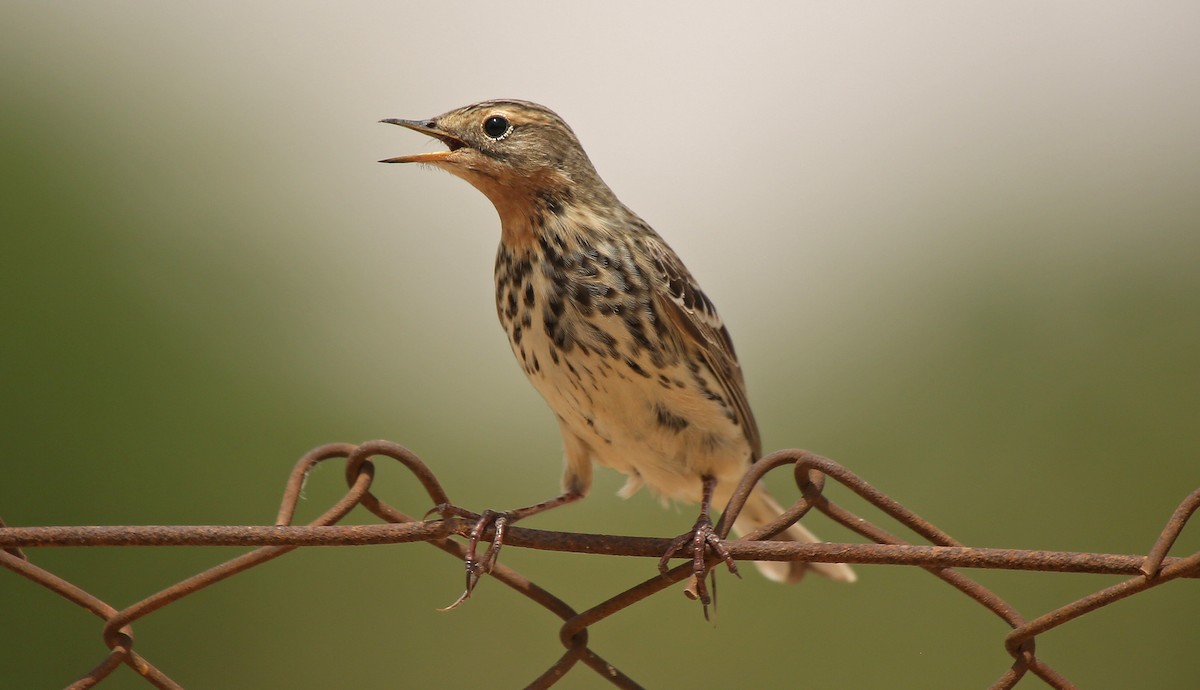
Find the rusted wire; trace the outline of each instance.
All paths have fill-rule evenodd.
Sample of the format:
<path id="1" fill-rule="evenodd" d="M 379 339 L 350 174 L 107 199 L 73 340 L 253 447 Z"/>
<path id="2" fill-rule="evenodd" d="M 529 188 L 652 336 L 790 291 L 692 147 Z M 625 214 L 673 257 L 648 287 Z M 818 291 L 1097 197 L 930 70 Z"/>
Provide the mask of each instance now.
<path id="1" fill-rule="evenodd" d="M 458 518 L 393 524 L 316 526 L 203 526 L 13 527 L 0 531 L 0 543 L 29 547 L 102 546 L 350 546 L 394 544 L 439 539 L 464 534 L 470 527 L 469 523 Z M 739 539 L 726 545 L 737 560 L 770 561 L 794 561 L 991 569 L 1121 575 L 1139 574 L 1147 556 L 1055 551 L 909 545 L 775 542 L 749 542 Z M 505 538 L 505 545 L 548 551 L 614 556 L 659 557 L 670 543 L 671 538 L 642 537 L 560 532 L 509 526 Z M 1175 556 L 1163 559 L 1162 568 L 1186 560 Z M 1200 573 L 1186 572 L 1178 577 L 1199 578 Z"/>
<path id="2" fill-rule="evenodd" d="M 432 472 L 412 451 L 389 441 L 374 441 L 362 444 L 328 444 L 302 456 L 290 473 L 274 526 L 214 526 L 8 527 L 0 520 L 0 564 L 102 618 L 102 638 L 109 652 L 69 688 L 91 688 L 124 663 L 156 688 L 181 687 L 134 650 L 132 625 L 138 620 L 201 589 L 301 547 L 426 542 L 462 560 L 467 548 L 453 537 L 466 537 L 475 523 L 461 518 L 419 520 L 391 506 L 371 493 L 375 458 L 392 458 L 409 470 L 428 494 L 431 505 L 445 509 L 454 505 Z M 1178 558 L 1167 555 L 1200 503 L 1200 488 L 1189 495 L 1176 510 L 1146 556 L 967 547 L 832 460 L 803 451 L 785 449 L 756 462 L 735 491 L 715 529 L 723 538 L 752 488 L 766 473 L 791 464 L 801 497 L 776 520 L 739 540 L 724 542 L 734 559 L 902 565 L 922 567 L 997 615 L 1012 628 L 1003 643 L 1014 662 L 991 687 L 1012 688 L 1030 671 L 1053 688 L 1074 686 L 1035 654 L 1037 636 L 1108 604 L 1176 579 L 1200 577 L 1200 553 Z M 169 546 L 254 546 L 258 548 L 166 588 L 120 610 L 30 562 L 22 548 L 77 546 Z M 691 561 L 655 575 L 581 612 L 505 565 L 496 563 L 490 575 L 563 620 L 558 637 L 565 650 L 528 688 L 550 688 L 580 662 L 618 688 L 641 687 L 589 648 L 589 627 L 693 575 Z M 999 596 L 954 569 L 974 568 L 1131 575 L 1132 577 L 1028 621 Z M 506 546 L 566 552 L 659 558 L 672 539 L 543 531 L 509 525 L 505 534 Z M 331 459 L 346 459 L 347 493 L 317 519 L 302 527 L 291 524 L 304 481 L 315 466 Z M 869 544 L 805 544 L 765 541 L 814 508 L 873 542 Z M 827 478 L 835 481 L 933 545 L 913 545 L 830 501 L 822 492 Z M 383 524 L 343 526 L 335 524 L 360 505 L 382 520 Z M 481 537 L 491 542 L 495 531 L 489 528 Z M 455 515 L 477 515 L 456 507 Z"/>

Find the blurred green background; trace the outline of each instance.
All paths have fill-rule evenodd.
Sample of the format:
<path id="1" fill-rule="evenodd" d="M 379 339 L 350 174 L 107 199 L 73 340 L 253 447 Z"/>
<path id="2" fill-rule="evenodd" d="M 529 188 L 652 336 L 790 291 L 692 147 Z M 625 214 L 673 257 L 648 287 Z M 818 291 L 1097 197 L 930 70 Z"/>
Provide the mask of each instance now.
<path id="1" fill-rule="evenodd" d="M 803 4 L 573 5 L 517 1 L 499 5 L 379 3 L 7 3 L 0 6 L 0 205 L 2 277 L 0 516 L 11 524 L 269 524 L 293 460 L 320 442 L 391 438 L 419 452 L 462 505 L 505 509 L 549 497 L 558 487 L 560 447 L 553 419 L 518 370 L 495 320 L 490 277 L 499 224 L 484 197 L 449 175 L 374 161 L 436 147 L 413 134 L 374 123 L 383 117 L 425 117 L 480 99 L 509 95 L 547 103 L 572 123 L 608 183 L 674 245 L 720 307 L 737 343 L 767 448 L 805 447 L 835 458 L 969 545 L 1144 553 L 1178 502 L 1200 482 L 1200 50 L 1197 3 Z M 418 545 L 299 551 L 170 606 L 135 625 L 138 650 L 188 688 L 428 687 L 440 683 L 520 688 L 559 656 L 555 619 L 490 581 L 458 612 L 436 613 L 459 594 L 461 567 L 435 550 Z M 648 687 L 985 687 L 1008 666 L 1000 621 L 919 570 L 864 566 L 854 587 L 813 580 L 794 588 L 724 578 L 717 626 L 672 590 L 593 628 L 594 649 Z M 1039 639 L 1042 657 L 1084 688 L 1200 686 L 1195 626 L 1200 590 L 1188 580 L 1122 602 Z M 60 688 L 104 656 L 98 620 L 7 571 L 0 572 L 0 686 Z M 33 549 L 33 560 L 120 607 L 239 552 L 234 549 Z M 670 536 L 690 525 L 693 508 L 663 511 L 649 495 L 617 500 L 621 478 L 604 471 L 588 501 L 530 522 L 534 527 Z M 652 562 L 511 551 L 503 559 L 582 609 L 654 572 Z M 979 577 L 1031 618 L 1119 578 L 980 572 Z M 381 466 L 377 493 L 413 513 L 428 505 L 398 467 Z M 328 466 L 311 477 L 300 517 L 310 520 L 340 494 L 341 471 Z M 559 687 L 597 688 L 594 675 L 576 670 Z M 810 525 L 831 541 L 850 536 L 814 515 Z M 104 687 L 147 687 L 123 668 Z M 1194 527 L 1176 553 L 1200 546 Z"/>

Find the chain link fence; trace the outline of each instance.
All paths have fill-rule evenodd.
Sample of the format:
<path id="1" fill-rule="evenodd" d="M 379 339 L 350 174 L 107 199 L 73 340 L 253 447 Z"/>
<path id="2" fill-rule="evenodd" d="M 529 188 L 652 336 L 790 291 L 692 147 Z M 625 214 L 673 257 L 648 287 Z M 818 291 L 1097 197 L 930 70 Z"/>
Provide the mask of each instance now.
<path id="1" fill-rule="evenodd" d="M 157 689 L 182 687 L 134 649 L 132 624 L 167 606 L 216 583 L 301 547 L 426 542 L 461 560 L 467 556 L 463 541 L 479 516 L 456 507 L 467 518 L 423 519 L 402 512 L 371 493 L 376 457 L 397 460 L 416 477 L 435 506 L 454 506 L 431 469 L 408 449 L 386 440 L 360 444 L 330 444 L 314 449 L 299 460 L 290 474 L 274 526 L 193 526 L 9 527 L 0 522 L 0 564 L 101 618 L 106 656 L 68 687 L 89 688 L 99 684 L 124 663 Z M 782 450 L 763 458 L 751 468 L 733 495 L 716 528 L 723 537 L 753 486 L 768 472 L 791 470 L 802 497 L 771 524 L 726 546 L 735 559 L 882 564 L 921 567 L 1004 621 L 1011 630 L 1001 641 L 1013 663 L 998 674 L 992 688 L 1010 688 L 1032 676 L 1057 689 L 1074 685 L 1036 652 L 1037 636 L 1117 601 L 1180 578 L 1200 578 L 1200 552 L 1179 558 L 1168 555 L 1176 539 L 1200 504 L 1200 488 L 1185 497 L 1145 556 L 967 547 L 834 461 L 805 451 Z M 22 548 L 97 546 L 215 546 L 259 547 L 119 609 L 31 561 Z M 558 659 L 527 687 L 548 689 L 569 673 L 592 673 L 618 688 L 640 688 L 638 683 L 592 649 L 588 628 L 692 576 L 690 557 L 687 563 L 645 580 L 581 612 L 503 563 L 496 563 L 489 575 L 563 620 L 557 640 L 566 649 Z M 978 568 L 1125 575 L 1130 577 L 1029 620 L 1003 599 L 960 571 Z M 509 526 L 503 539 L 506 547 L 659 559 L 672 539 L 546 531 Z M 342 498 L 307 526 L 291 524 L 307 474 L 320 463 L 344 458 L 348 489 Z M 803 544 L 755 540 L 797 520 L 814 508 L 874 543 Z M 932 545 L 913 545 L 828 499 L 822 492 L 828 479 L 837 482 Z M 337 523 L 359 505 L 379 518 L 382 524 L 343 526 Z M 614 658 L 620 657 L 619 645 L 608 642 Z M 489 542 L 495 535 L 491 528 L 482 537 Z"/>

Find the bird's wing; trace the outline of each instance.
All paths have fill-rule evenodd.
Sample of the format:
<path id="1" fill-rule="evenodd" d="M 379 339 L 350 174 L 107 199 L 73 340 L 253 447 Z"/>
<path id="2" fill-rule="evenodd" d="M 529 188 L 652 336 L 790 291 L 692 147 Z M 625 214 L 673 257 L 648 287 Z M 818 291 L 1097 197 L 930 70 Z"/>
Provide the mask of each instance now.
<path id="1" fill-rule="evenodd" d="M 668 319 L 688 342 L 689 348 L 697 350 L 720 386 L 720 394 L 732 405 L 734 412 L 741 424 L 753 454 L 752 461 L 761 457 L 761 441 L 757 425 L 747 399 L 743 375 L 729 334 L 712 303 L 702 291 L 696 281 L 675 253 L 655 234 L 643 238 L 661 280 L 657 283 L 659 300 Z"/>

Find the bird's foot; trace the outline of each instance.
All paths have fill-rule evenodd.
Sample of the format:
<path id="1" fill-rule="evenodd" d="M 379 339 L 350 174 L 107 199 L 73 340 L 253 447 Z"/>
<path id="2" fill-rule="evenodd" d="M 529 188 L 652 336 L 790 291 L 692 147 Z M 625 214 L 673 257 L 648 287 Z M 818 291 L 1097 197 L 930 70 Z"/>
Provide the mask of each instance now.
<path id="1" fill-rule="evenodd" d="M 448 606 L 438 610 L 443 611 L 452 610 L 470 598 L 475 588 L 482 577 L 490 572 L 497 561 L 507 527 L 512 517 L 507 513 L 490 510 L 484 511 L 478 518 L 468 537 L 467 552 L 465 557 L 466 583 L 465 589 L 458 599 Z M 482 557 L 478 557 L 478 545 L 489 526 L 495 530 L 492 539 Z"/>
<path id="2" fill-rule="evenodd" d="M 571 489 L 553 498 L 530 506 L 504 512 L 486 510 L 480 515 L 449 504 L 437 505 L 426 514 L 439 513 L 444 518 L 456 517 L 476 522 L 468 534 L 467 550 L 464 558 L 466 569 L 466 586 L 462 595 L 449 606 L 439 610 L 445 611 L 452 610 L 471 597 L 474 589 L 482 577 L 491 572 L 496 563 L 508 526 L 517 521 L 578 500 L 584 495 L 582 489 Z M 489 527 L 493 527 L 493 535 L 490 544 L 481 558 L 477 556 L 479 544 Z"/>
<path id="3" fill-rule="evenodd" d="M 715 574 L 707 565 L 708 550 L 711 549 L 714 555 L 725 563 L 731 573 L 740 577 L 735 561 L 717 533 L 708 515 L 705 511 L 700 516 L 691 531 L 675 538 L 659 562 L 660 573 L 666 574 L 669 568 L 669 562 L 680 551 L 690 551 L 693 559 L 692 567 L 693 571 L 692 581 L 686 592 L 690 598 L 699 599 L 703 607 L 705 618 L 709 619 L 708 606 L 715 603 Z M 712 596 L 710 596 L 706 578 L 711 574 L 712 581 Z"/>

